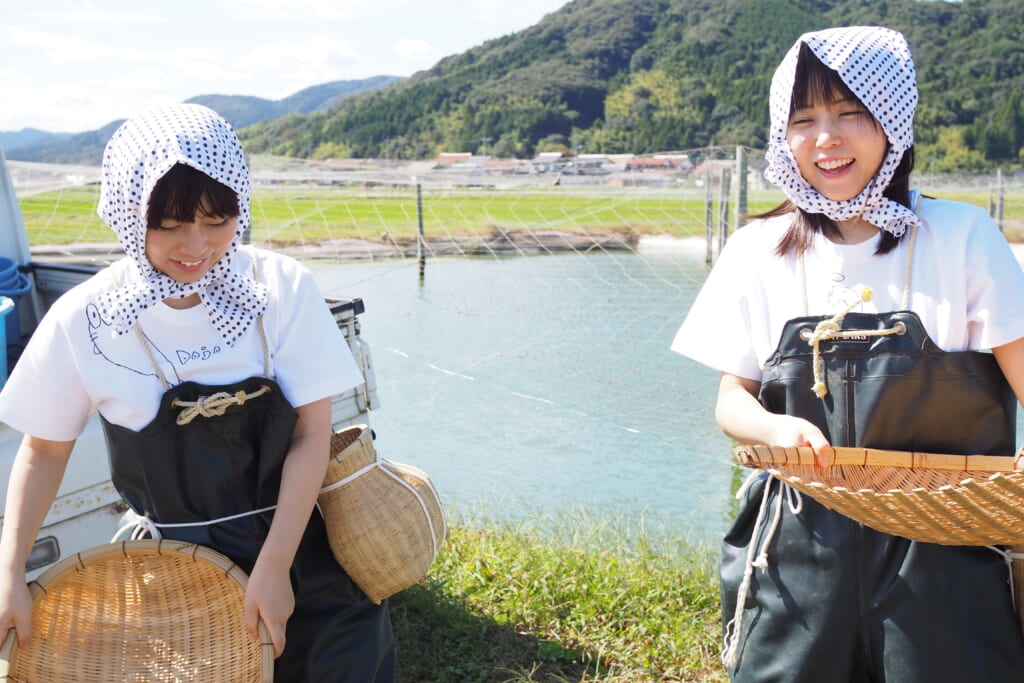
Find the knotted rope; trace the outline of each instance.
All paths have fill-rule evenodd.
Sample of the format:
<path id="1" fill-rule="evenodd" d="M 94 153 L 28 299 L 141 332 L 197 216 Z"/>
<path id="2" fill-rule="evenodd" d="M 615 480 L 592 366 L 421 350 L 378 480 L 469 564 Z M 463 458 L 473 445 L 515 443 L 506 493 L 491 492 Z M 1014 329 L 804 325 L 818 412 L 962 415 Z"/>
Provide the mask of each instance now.
<path id="1" fill-rule="evenodd" d="M 767 521 L 766 517 L 769 512 L 769 502 L 772 486 L 777 480 L 773 477 L 767 477 L 764 487 L 760 504 L 749 542 L 744 572 L 736 599 L 736 606 L 734 615 L 724 628 L 724 640 L 721 660 L 728 669 L 733 669 L 738 664 L 740 641 L 747 598 L 749 594 L 754 569 L 757 568 L 764 572 L 768 570 L 768 549 L 775 537 L 781 522 L 783 499 L 787 501 L 791 512 L 796 515 L 802 512 L 802 497 L 799 491 L 780 482 L 781 489 L 777 497 L 772 519 L 770 525 L 761 540 L 759 552 L 758 550 L 757 535 Z M 762 473 L 754 470 L 736 493 L 737 500 L 744 498 L 748 489 Z"/>
<path id="2" fill-rule="evenodd" d="M 248 400 L 256 398 L 270 391 L 269 386 L 263 385 L 259 390 L 248 394 L 242 389 L 233 394 L 226 392 L 219 392 L 206 397 L 201 396 L 195 401 L 187 401 L 176 399 L 172 401 L 172 406 L 185 408 L 179 413 L 176 421 L 179 426 L 187 425 L 197 417 L 213 417 L 223 415 L 231 405 L 243 405 Z"/>
<path id="3" fill-rule="evenodd" d="M 157 539 L 163 538 L 161 528 L 191 528 L 216 525 L 222 523 L 275 510 L 277 506 L 273 505 L 241 513 L 230 515 L 207 521 L 175 523 L 159 523 L 155 522 L 147 516 L 136 513 L 131 509 L 122 517 L 127 523 L 120 527 L 110 542 L 118 542 L 124 540 L 135 540 L 148 538 Z M 131 532 L 128 539 L 123 538 L 123 534 Z"/>
<path id="4" fill-rule="evenodd" d="M 891 328 L 864 330 L 841 330 L 842 322 L 847 314 L 863 302 L 871 301 L 872 291 L 870 287 L 864 287 L 861 292 L 860 298 L 832 317 L 819 322 L 808 338 L 808 343 L 812 346 L 813 356 L 813 369 L 814 383 L 811 390 L 822 400 L 827 394 L 828 390 L 824 380 L 824 359 L 820 350 L 820 342 L 833 339 L 846 339 L 873 336 L 878 337 L 904 333 L 907 329 L 901 322 Z"/>

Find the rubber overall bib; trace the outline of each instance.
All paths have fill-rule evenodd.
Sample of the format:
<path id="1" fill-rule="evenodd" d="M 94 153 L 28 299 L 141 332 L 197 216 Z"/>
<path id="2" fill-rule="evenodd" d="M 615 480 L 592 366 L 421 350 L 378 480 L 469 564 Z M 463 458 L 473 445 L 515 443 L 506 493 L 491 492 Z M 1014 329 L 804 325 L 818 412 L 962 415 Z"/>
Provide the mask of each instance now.
<path id="1" fill-rule="evenodd" d="M 157 525 L 163 537 L 201 544 L 222 552 L 250 574 L 269 530 L 279 490 L 283 463 L 298 416 L 274 380 L 257 376 L 229 386 L 209 386 L 187 381 L 171 388 L 154 361 L 157 373 L 166 388 L 156 418 L 139 432 L 103 421 L 114 485 L 134 511 Z M 274 663 L 275 681 L 294 683 L 330 682 L 361 683 L 394 680 L 394 645 L 387 603 L 378 606 L 370 601 L 339 566 L 330 551 L 320 513 L 314 510 L 299 546 L 290 572 L 297 605 L 287 624 L 285 651 Z M 237 398 L 242 403 L 229 405 L 220 416 L 188 415 L 199 411 L 195 402 L 221 392 Z M 269 359 L 265 358 L 265 375 L 270 376 Z"/>
<path id="2" fill-rule="evenodd" d="M 828 509 L 764 474 L 746 490 L 737 519 L 724 540 L 721 570 L 724 621 L 728 637 L 740 589 L 747 590 L 736 646 L 737 663 L 730 671 L 734 681 L 799 681 L 803 682 L 884 681 L 895 683 L 961 681 L 1024 682 L 1024 639 L 1014 613 L 1006 560 L 992 549 L 925 544 L 877 532 Z M 822 376 L 828 391 L 823 400 L 814 394 L 814 359 L 807 333 L 828 316 L 796 318 L 786 324 L 778 348 L 765 365 L 759 399 L 770 412 L 800 416 L 819 426 L 832 445 L 964 454 L 1014 455 L 1016 400 L 991 353 L 942 351 L 932 342 L 917 315 L 905 310 L 878 314 L 848 314 L 842 322 L 843 330 L 865 330 L 865 335 L 820 342 Z M 748 586 L 742 587 L 751 542 L 760 550 L 767 534 L 773 534 L 767 547 L 767 563 L 753 569 Z M 914 235 L 910 235 L 903 308 L 908 306 Z M 777 529 L 756 521 L 762 508 L 779 517 Z"/>

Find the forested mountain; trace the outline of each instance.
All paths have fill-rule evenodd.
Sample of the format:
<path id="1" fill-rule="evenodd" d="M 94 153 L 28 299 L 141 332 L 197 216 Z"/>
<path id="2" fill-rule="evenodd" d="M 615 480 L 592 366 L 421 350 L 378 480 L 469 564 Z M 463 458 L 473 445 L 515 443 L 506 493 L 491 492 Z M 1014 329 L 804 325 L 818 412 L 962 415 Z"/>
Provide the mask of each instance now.
<path id="1" fill-rule="evenodd" d="M 97 130 L 73 134 L 53 134 L 36 143 L 17 147 L 5 152 L 7 158 L 12 160 L 56 163 L 100 165 L 104 149 L 111 136 L 124 120 L 116 120 Z"/>
<path id="2" fill-rule="evenodd" d="M 59 139 L 68 137 L 72 134 L 66 133 L 54 133 L 32 128 L 23 128 L 23 130 L 7 132 L 0 131 L 0 143 L 5 151 L 49 141 L 55 141 Z"/>
<path id="3" fill-rule="evenodd" d="M 379 89 L 403 79 L 399 77 L 383 75 L 361 80 L 345 80 L 309 87 L 281 100 L 270 100 L 251 96 L 223 95 L 213 94 L 196 96 L 185 101 L 189 103 L 202 104 L 215 110 L 237 128 L 249 126 L 259 122 L 295 113 L 302 114 L 325 110 L 346 97 L 360 93 Z"/>
<path id="4" fill-rule="evenodd" d="M 382 90 L 347 99 L 327 111 L 265 122 L 241 131 L 248 151 L 301 156 L 428 158 L 441 151 L 524 156 L 558 145 L 589 153 L 649 152 L 729 144 L 763 145 L 768 122 L 767 93 L 772 71 L 793 41 L 804 31 L 840 25 L 875 24 L 900 29 L 908 38 L 917 64 L 922 101 L 918 115 L 918 150 L 934 169 L 981 167 L 993 160 L 1018 160 L 1024 141 L 1021 101 L 1024 94 L 1024 2 L 1017 0 L 740 0 L 574 0 L 534 26 L 446 58 L 430 69 Z"/>
<path id="5" fill-rule="evenodd" d="M 281 100 L 272 100 L 248 96 L 209 94 L 190 98 L 185 102 L 202 104 L 216 110 L 237 129 L 269 119 L 277 118 L 292 114 L 304 114 L 327 109 L 347 97 L 387 86 L 402 79 L 394 76 L 377 76 L 366 79 L 336 81 L 307 88 Z M 98 130 L 75 134 L 56 134 L 28 129 L 30 136 L 25 137 L 25 131 L 18 133 L 3 133 L 2 138 L 7 158 L 18 160 L 60 163 L 99 164 L 107 141 L 124 120 L 117 120 Z M 17 144 L 8 144 L 9 140 Z"/>

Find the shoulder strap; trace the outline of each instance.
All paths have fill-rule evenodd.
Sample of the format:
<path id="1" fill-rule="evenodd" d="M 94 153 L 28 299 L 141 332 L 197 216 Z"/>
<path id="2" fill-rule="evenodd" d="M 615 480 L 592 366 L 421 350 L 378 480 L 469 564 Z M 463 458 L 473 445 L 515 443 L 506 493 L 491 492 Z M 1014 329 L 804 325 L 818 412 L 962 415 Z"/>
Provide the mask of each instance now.
<path id="1" fill-rule="evenodd" d="M 134 327 L 152 365 L 156 376 L 166 392 L 171 386 L 156 360 L 150 343 L 142 330 L 137 319 Z M 262 315 L 256 319 L 256 325 L 260 338 L 263 354 L 264 376 L 273 379 L 270 357 L 269 345 L 266 335 Z M 253 254 L 253 277 L 258 283 L 260 273 L 257 255 Z M 112 273 L 116 287 L 121 286 L 115 274 Z"/>

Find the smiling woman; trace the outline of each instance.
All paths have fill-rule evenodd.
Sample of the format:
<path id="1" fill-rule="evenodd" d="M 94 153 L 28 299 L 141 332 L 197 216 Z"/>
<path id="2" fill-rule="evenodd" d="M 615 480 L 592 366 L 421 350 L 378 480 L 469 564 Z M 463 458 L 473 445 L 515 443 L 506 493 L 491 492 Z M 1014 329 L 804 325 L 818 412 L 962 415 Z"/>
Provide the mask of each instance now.
<path id="1" fill-rule="evenodd" d="M 329 454 L 332 397 L 364 384 L 364 379 L 310 272 L 289 258 L 240 244 L 249 222 L 249 174 L 239 140 L 226 120 L 200 105 L 174 105 L 138 115 L 121 126 L 106 147 L 98 213 L 117 235 L 126 256 L 63 294 L 42 319 L 0 395 L 2 421 L 25 435 L 13 464 L 0 549 L 0 628 L 15 627 L 22 646 L 31 643 L 31 607 L 22 567 L 61 481 L 72 450 L 94 412 L 98 412 L 109 455 L 111 481 L 147 534 L 212 548 L 227 556 L 247 574 L 243 623 L 253 639 L 263 623 L 275 655 L 277 681 L 392 682 L 395 656 L 388 607 L 371 602 L 329 553 L 323 517 L 313 513 Z M 236 398 L 236 404 L 203 411 L 208 399 L 222 394 Z"/>
<path id="2" fill-rule="evenodd" d="M 855 99 L 809 103 L 796 109 L 791 117 L 787 131 L 787 140 L 801 174 L 820 194 L 833 201 L 846 201 L 854 198 L 878 172 L 888 148 L 885 132 L 866 108 Z"/>
<path id="3" fill-rule="evenodd" d="M 831 447 L 959 454 L 1014 455 L 1016 399 L 1024 401 L 1024 274 L 998 229 L 980 210 L 932 198 L 909 189 L 917 92 L 915 68 L 903 34 L 879 27 L 845 27 L 803 34 L 786 55 L 772 78 L 770 144 L 766 177 L 782 189 L 789 200 L 731 237 L 675 338 L 673 348 L 721 373 L 714 414 L 723 432 L 742 443 L 809 449 L 818 468 L 832 466 Z M 1006 559 L 988 549 L 922 543 L 866 527 L 761 471 L 743 486 L 740 510 L 722 545 L 723 660 L 734 682 L 763 680 L 766 671 L 785 671 L 789 681 L 860 680 L 875 676 L 906 681 L 1015 679 L 1024 665 L 1024 644 L 1014 612 Z M 948 576 L 973 589 L 949 601 Z M 980 661 L 967 654 L 980 648 L 991 654 Z"/>
<path id="4" fill-rule="evenodd" d="M 195 282 L 201 279 L 231 247 L 237 232 L 239 211 L 237 195 L 229 188 L 190 166 L 178 163 L 155 186 L 147 208 L 147 228 L 145 255 L 154 268 L 179 282 Z M 199 304 L 198 293 L 185 298 L 164 300 L 173 307 L 184 308 Z"/>

